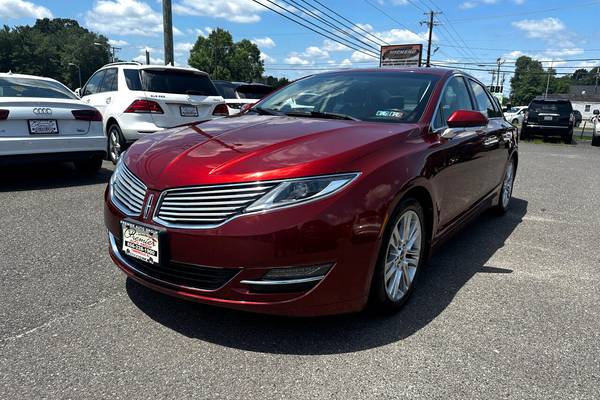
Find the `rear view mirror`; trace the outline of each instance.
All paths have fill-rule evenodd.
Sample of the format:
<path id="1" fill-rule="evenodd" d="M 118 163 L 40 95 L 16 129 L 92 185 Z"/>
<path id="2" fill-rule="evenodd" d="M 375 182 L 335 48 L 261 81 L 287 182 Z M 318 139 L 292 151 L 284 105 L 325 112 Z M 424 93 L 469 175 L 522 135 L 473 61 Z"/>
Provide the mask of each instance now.
<path id="1" fill-rule="evenodd" d="M 488 124 L 488 118 L 483 114 L 481 112 L 468 110 L 457 110 L 451 114 L 447 121 L 448 128 L 460 128 L 473 127 L 484 126 Z"/>

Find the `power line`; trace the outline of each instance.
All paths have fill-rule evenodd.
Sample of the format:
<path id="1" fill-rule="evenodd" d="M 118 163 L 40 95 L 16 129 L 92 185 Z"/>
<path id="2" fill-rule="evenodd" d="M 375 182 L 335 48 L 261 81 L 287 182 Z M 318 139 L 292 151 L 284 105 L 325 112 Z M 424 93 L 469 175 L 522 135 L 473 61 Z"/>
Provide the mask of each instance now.
<path id="1" fill-rule="evenodd" d="M 322 28 L 318 27 L 321 30 L 325 31 L 326 33 L 321 32 L 279 11 L 278 11 L 271 7 L 256 0 L 251 0 L 254 2 L 299 25 L 317 34 L 333 41 L 344 46 L 374 58 L 379 58 L 379 54 L 374 52 L 367 52 L 363 50 L 358 48 L 351 44 L 345 43 L 333 37 L 340 37 Z M 286 11 L 288 11 L 284 8 L 276 4 L 269 0 L 265 0 Z M 298 17 L 297 15 L 292 13 L 294 16 Z M 299 17 L 303 19 L 305 18 Z"/>

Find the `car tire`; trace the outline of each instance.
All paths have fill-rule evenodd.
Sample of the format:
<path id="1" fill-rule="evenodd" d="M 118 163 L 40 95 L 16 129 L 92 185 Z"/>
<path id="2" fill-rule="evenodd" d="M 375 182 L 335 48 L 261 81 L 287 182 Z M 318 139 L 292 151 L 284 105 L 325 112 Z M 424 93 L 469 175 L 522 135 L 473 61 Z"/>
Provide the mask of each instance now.
<path id="1" fill-rule="evenodd" d="M 516 165 L 514 159 L 511 159 L 507 165 L 504 173 L 497 204 L 494 208 L 494 211 L 499 215 L 503 215 L 507 212 L 510 207 L 511 198 L 514 185 L 514 181 L 516 170 Z"/>
<path id="2" fill-rule="evenodd" d="M 103 160 L 101 156 L 96 156 L 88 159 L 74 161 L 74 165 L 79 172 L 88 175 L 92 175 L 97 173 L 100 169 L 102 165 Z"/>
<path id="3" fill-rule="evenodd" d="M 528 140 L 530 137 L 530 135 L 527 129 L 521 128 L 520 139 L 523 140 Z"/>
<path id="4" fill-rule="evenodd" d="M 517 126 L 519 124 L 519 120 L 515 118 L 515 119 L 512 120 L 512 124 L 513 126 Z"/>
<path id="5" fill-rule="evenodd" d="M 386 314 L 395 312 L 400 309 L 410 296 L 427 254 L 426 248 L 427 242 L 423 209 L 418 201 L 412 198 L 405 198 L 398 206 L 390 219 L 383 238 L 371 285 L 369 303 L 370 309 L 376 313 Z"/>
<path id="6" fill-rule="evenodd" d="M 562 137 L 563 140 L 565 144 L 572 144 L 573 134 L 573 130 L 570 130 L 570 132 Z"/>
<path id="7" fill-rule="evenodd" d="M 594 146 L 599 146 L 600 148 L 600 136 L 598 135 L 594 135 L 592 138 L 591 145 Z"/>
<path id="8" fill-rule="evenodd" d="M 116 164 L 120 156 L 125 149 L 125 141 L 119 126 L 117 124 L 113 124 L 109 126 L 107 132 L 108 140 L 108 144 L 107 153 L 110 161 L 114 164 Z"/>

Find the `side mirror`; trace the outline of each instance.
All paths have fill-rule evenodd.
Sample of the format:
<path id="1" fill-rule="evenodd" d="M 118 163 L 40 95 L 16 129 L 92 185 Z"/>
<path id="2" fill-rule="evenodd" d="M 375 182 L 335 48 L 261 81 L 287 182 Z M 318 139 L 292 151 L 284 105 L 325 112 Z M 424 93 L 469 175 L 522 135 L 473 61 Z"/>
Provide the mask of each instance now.
<path id="1" fill-rule="evenodd" d="M 594 109 L 593 111 L 593 115 L 597 115 L 596 116 L 600 114 L 600 110 L 598 109 Z"/>
<path id="2" fill-rule="evenodd" d="M 247 103 L 242 106 L 240 111 L 241 113 L 245 113 L 246 112 L 256 104 L 258 103 Z"/>
<path id="3" fill-rule="evenodd" d="M 448 128 L 459 128 L 476 127 L 483 126 L 487 125 L 489 121 L 487 117 L 482 113 L 477 111 L 465 110 L 457 110 L 451 114 L 447 121 Z"/>
<path id="4" fill-rule="evenodd" d="M 76 88 L 74 92 L 77 96 L 77 97 L 81 97 L 81 88 Z"/>

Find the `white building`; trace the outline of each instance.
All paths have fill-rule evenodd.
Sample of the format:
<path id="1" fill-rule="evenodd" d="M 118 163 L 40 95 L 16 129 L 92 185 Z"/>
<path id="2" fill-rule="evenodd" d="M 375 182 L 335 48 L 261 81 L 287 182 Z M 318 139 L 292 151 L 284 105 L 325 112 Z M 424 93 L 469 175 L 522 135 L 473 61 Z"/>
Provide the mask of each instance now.
<path id="1" fill-rule="evenodd" d="M 563 94 L 553 95 L 553 97 L 558 97 L 568 99 L 570 100 L 574 109 L 579 111 L 582 115 L 583 120 L 589 120 L 593 115 L 593 111 L 596 109 L 600 110 L 600 88 L 593 85 L 584 86 L 582 85 L 571 85 L 567 94 Z"/>

